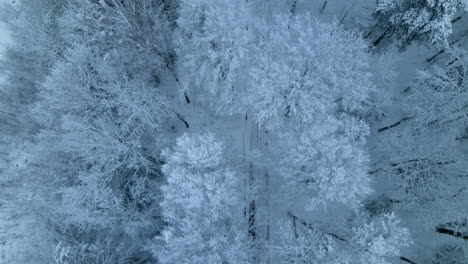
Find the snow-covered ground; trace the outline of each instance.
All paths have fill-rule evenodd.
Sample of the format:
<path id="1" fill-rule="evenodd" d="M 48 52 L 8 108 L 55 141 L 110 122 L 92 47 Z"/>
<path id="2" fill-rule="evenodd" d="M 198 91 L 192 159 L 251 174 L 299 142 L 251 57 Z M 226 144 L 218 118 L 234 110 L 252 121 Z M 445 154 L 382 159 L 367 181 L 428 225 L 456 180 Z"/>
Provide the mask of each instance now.
<path id="1" fill-rule="evenodd" d="M 6 27 L 6 25 L 1 22 L 0 23 L 0 61 L 5 51 L 6 47 L 11 40 L 9 33 Z M 2 156 L 0 156 L 0 171 L 6 166 L 5 162 Z M 0 153 L 5 153 L 9 151 L 3 148 L 6 148 L 5 145 L 0 144 Z M 4 81 L 4 77 L 0 74 L 0 90 L 1 88 L 2 90 L 1 85 Z M 8 0 L 0 0 L 0 5 L 7 1 Z M 5 140 L 2 140 L 2 134 L 0 134 L 0 143 Z M 1 104 L 0 108 L 2 108 Z M 0 125 L 1 127 L 1 122 Z"/>
<path id="2" fill-rule="evenodd" d="M 12 240 L 6 238 L 11 237 L 10 231 L 15 229 L 18 225 L 15 220 L 15 214 L 14 209 L 10 207 L 8 202 L 10 195 L 7 186 L 1 183 L 0 188 L 0 263 L 10 263 L 8 252 L 7 248 L 10 248 Z M 5 51 L 7 46 L 11 41 L 10 35 L 5 24 L 0 21 L 0 62 L 3 58 L 2 57 Z M 4 135 L 0 133 L 0 178 L 4 179 L 2 172 L 7 165 L 6 162 L 6 158 L 4 153 L 9 153 L 10 151 L 7 144 L 1 144 L 4 141 L 9 141 L 6 139 L 4 139 Z M 3 76 L 0 74 L 0 89 L 2 89 L 2 85 L 5 81 Z M 8 1 L 6 0 L 0 0 L 0 5 Z M 1 104 L 0 108 L 2 108 Z M 0 122 L 0 126 L 2 125 Z"/>
<path id="3" fill-rule="evenodd" d="M 0 27 L 0 53 L 3 53 L 6 45 L 9 43 L 10 39 L 9 33 L 8 32 L 4 25 L 2 24 Z"/>
<path id="4" fill-rule="evenodd" d="M 6 27 L 3 23 L 0 22 L 0 55 L 4 53 L 5 47 L 10 41 L 11 40 L 10 37 L 9 33 Z M 0 0 L 0 6 L 4 3 L 8 2 L 8 0 Z"/>

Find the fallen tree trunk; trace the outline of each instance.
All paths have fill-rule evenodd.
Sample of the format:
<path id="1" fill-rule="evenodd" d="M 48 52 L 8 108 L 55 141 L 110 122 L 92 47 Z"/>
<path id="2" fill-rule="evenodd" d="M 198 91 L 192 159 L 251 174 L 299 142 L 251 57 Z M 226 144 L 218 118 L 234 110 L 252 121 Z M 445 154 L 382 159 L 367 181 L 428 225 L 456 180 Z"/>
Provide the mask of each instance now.
<path id="1" fill-rule="evenodd" d="M 442 227 L 437 227 L 436 230 L 436 232 L 443 234 L 450 235 L 456 237 L 461 238 L 465 240 L 468 240 L 468 234 L 467 234 Z"/>

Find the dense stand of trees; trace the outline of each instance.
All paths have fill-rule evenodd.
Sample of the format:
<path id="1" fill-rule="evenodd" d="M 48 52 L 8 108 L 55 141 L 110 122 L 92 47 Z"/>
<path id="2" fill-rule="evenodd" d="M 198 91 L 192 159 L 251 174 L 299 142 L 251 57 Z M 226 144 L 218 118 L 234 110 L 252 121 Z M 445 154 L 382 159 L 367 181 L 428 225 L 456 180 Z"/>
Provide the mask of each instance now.
<path id="1" fill-rule="evenodd" d="M 327 0 L 312 2 L 297 0 L 260 1 L 240 0 L 39 0 L 21 1 L 4 6 L 2 16 L 9 27 L 13 41 L 3 57 L 0 96 L 0 158 L 7 167 L 1 171 L 0 220 L 10 227 L 0 232 L 1 263 L 111 264 L 174 263 L 298 263 L 342 264 L 406 263 L 459 264 L 468 262 L 467 234 L 468 160 L 466 156 L 468 133 L 468 61 L 466 33 L 468 2 L 460 0 L 400 0 L 358 1 Z"/>

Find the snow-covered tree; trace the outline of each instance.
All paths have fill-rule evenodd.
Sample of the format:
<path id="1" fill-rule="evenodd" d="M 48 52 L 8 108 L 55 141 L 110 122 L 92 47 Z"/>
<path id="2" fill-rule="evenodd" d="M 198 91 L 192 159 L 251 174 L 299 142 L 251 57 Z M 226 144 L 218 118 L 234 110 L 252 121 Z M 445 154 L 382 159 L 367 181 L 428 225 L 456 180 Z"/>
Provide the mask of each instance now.
<path id="1" fill-rule="evenodd" d="M 292 221 L 282 226 L 281 231 L 282 246 L 277 249 L 282 259 L 281 263 L 305 264 L 308 263 L 339 264 L 344 264 L 351 263 L 351 257 L 348 252 L 344 253 L 340 251 L 339 244 L 331 235 L 325 234 L 313 226 L 311 225 L 305 225 Z"/>
<path id="2" fill-rule="evenodd" d="M 465 132 L 466 124 L 466 113 L 468 109 L 468 76 L 468 51 L 457 48 L 452 48 L 446 53 L 450 54 L 448 61 L 444 65 L 432 67 L 431 69 L 423 71 L 419 71 L 414 87 L 411 91 L 408 100 L 408 111 L 411 111 L 410 115 L 415 116 L 414 121 L 418 123 L 418 128 L 423 127 L 436 130 L 449 127 L 455 129 L 454 133 L 458 133 L 457 137 L 463 137 Z"/>
<path id="3" fill-rule="evenodd" d="M 372 216 L 363 210 L 361 210 L 351 217 L 347 224 L 347 229 L 338 230 L 334 230 L 328 225 L 324 225 L 317 222 L 309 222 L 289 212 L 290 222 L 281 226 L 281 246 L 277 248 L 282 259 L 282 263 L 340 263 L 358 264 L 389 263 L 390 258 L 399 257 L 401 248 L 411 245 L 412 243 L 408 229 L 402 227 L 398 218 L 392 213 L 382 213 Z"/>
<path id="4" fill-rule="evenodd" d="M 50 238 L 43 246 L 51 252 L 56 246 L 67 251 L 69 263 L 124 263 L 148 260 L 153 258 L 143 247 L 144 243 L 160 229 L 162 221 L 158 217 L 159 182 L 163 179 L 160 170 L 159 152 L 171 138 L 174 115 L 169 97 L 165 93 L 161 80 L 173 78 L 169 47 L 171 26 L 162 3 L 153 1 L 67 1 L 66 10 L 53 17 L 56 22 L 54 32 L 61 35 L 60 56 L 48 56 L 51 69 L 46 80 L 40 80 L 38 98 L 33 110 L 34 118 L 40 125 L 40 130 L 26 148 L 29 162 L 21 170 L 35 186 L 35 194 L 39 197 L 34 205 L 48 213 L 38 215 Z"/>
<path id="5" fill-rule="evenodd" d="M 176 41 L 178 49 L 179 62 L 181 66 L 180 71 L 183 73 L 181 77 L 184 90 L 194 94 L 208 94 L 217 100 L 205 100 L 209 97 L 203 96 L 194 99 L 201 100 L 205 99 L 204 103 L 209 104 L 218 114 L 232 114 L 240 102 L 236 95 L 243 89 L 241 80 L 239 76 L 246 75 L 245 68 L 245 58 L 248 54 L 251 34 L 249 30 L 250 25 L 249 21 L 252 16 L 246 1 L 182 0 L 180 6 L 178 23 L 179 27 L 179 37 Z"/>
<path id="6" fill-rule="evenodd" d="M 214 134 L 209 134 L 191 135 L 185 134 L 178 139 L 173 151 L 164 151 L 166 162 L 163 167 L 163 171 L 167 177 L 167 184 L 162 187 L 163 196 L 164 198 L 161 204 L 163 216 L 168 223 L 159 240 L 163 245 L 155 247 L 154 251 L 161 263 L 249 263 L 249 248 L 246 238 L 246 232 L 239 228 L 242 224 L 239 220 L 243 211 L 238 206 L 241 199 L 241 193 L 240 182 L 235 172 L 224 165 L 225 158 L 223 145 L 215 139 Z"/>
<path id="7" fill-rule="evenodd" d="M 413 212 L 407 221 L 422 228 L 412 230 L 416 248 L 425 248 L 429 246 L 428 241 L 434 241 L 439 247 L 443 247 L 444 237 L 451 236 L 454 244 L 461 246 L 463 241 L 455 241 L 467 232 L 457 224 L 464 225 L 467 213 L 462 204 L 466 197 L 466 152 L 467 118 L 466 113 L 468 108 L 466 77 L 466 51 L 459 49 L 448 49 L 446 58 L 440 60 L 438 65 L 433 65 L 425 70 L 419 72 L 409 88 L 405 92 L 402 100 L 404 120 L 390 126 L 384 127 L 378 135 L 381 142 L 378 146 L 377 152 L 381 153 L 377 162 L 373 166 L 372 173 L 385 184 L 385 192 L 393 202 L 394 206 L 405 212 Z M 424 261 L 428 261 L 437 249 L 424 256 Z M 432 230 L 431 238 L 427 239 L 427 229 Z"/>
<path id="8" fill-rule="evenodd" d="M 375 15 L 378 21 L 373 33 L 378 33 L 372 45 L 377 46 L 383 40 L 393 36 L 396 38 L 400 46 L 404 47 L 415 41 L 421 41 L 438 46 L 448 46 L 447 39 L 452 32 L 452 24 L 456 16 L 468 11 L 468 2 L 465 0 L 411 0 L 407 1 L 397 0 L 379 0 L 375 11 Z"/>
<path id="9" fill-rule="evenodd" d="M 285 153 L 282 163 L 281 174 L 290 181 L 309 187 L 314 201 L 324 200 L 356 203 L 370 191 L 369 181 L 366 170 L 367 157 L 363 150 L 368 128 L 364 120 L 367 113 L 370 92 L 375 90 L 369 70 L 369 58 L 365 51 L 365 42 L 351 32 L 346 31 L 336 24 L 329 25 L 315 22 L 307 15 L 300 15 L 291 21 L 285 16 L 279 16 L 270 21 L 266 21 L 258 30 L 262 44 L 252 52 L 252 65 L 261 65 L 250 70 L 250 85 L 244 95 L 244 107 L 250 110 L 259 124 L 278 130 Z M 273 30 L 266 27 L 274 25 Z"/>
<path id="10" fill-rule="evenodd" d="M 365 42 L 354 33 L 345 30 L 336 23 L 330 24 L 324 24 L 314 20 L 310 15 L 305 14 L 296 16 L 292 21 L 288 16 L 282 15 L 275 16 L 271 19 L 259 22 L 257 28 L 252 29 L 258 37 L 260 43 L 252 48 L 251 59 L 252 69 L 249 73 L 250 80 L 248 88 L 244 95 L 247 100 L 244 107 L 251 107 L 259 123 L 268 127 L 276 127 L 284 120 L 290 119 L 306 124 L 314 122 L 318 115 L 334 115 L 340 113 L 362 115 L 366 114 L 366 104 L 369 99 L 369 93 L 375 89 L 369 70 L 369 56 L 365 51 Z"/>
<path id="11" fill-rule="evenodd" d="M 378 172 L 395 174 L 399 181 L 399 196 L 414 202 L 427 202 L 438 198 L 449 197 L 456 194 L 462 187 L 453 189 L 454 182 L 463 181 L 460 177 L 466 172 L 466 168 L 463 150 L 460 146 L 466 140 L 467 130 L 467 120 L 466 113 L 468 108 L 466 79 L 467 73 L 467 59 L 466 52 L 461 50 L 452 50 L 452 55 L 444 67 L 436 66 L 424 71 L 419 72 L 416 80 L 408 92 L 405 103 L 406 114 L 409 118 L 404 125 L 388 132 L 389 141 L 387 159 L 378 166 L 382 170 Z"/>
<path id="12" fill-rule="evenodd" d="M 399 219 L 392 213 L 382 213 L 377 216 L 372 218 L 364 214 L 359 216 L 356 221 L 351 240 L 352 244 L 356 246 L 360 256 L 358 257 L 359 263 L 390 263 L 387 258 L 400 256 L 400 252 L 401 248 L 410 246 L 412 242 L 408 229 L 401 227 Z"/>
<path id="13" fill-rule="evenodd" d="M 0 211 L 1 220 L 3 224 L 0 249 L 0 262 L 11 263 L 50 263 L 52 257 L 50 247 L 53 239 L 45 223 L 41 221 L 42 201 L 41 196 L 36 196 L 36 191 L 42 183 L 40 179 L 36 174 L 27 173 L 24 171 L 37 171 L 37 164 L 29 164 L 29 144 L 24 142 L 31 140 L 37 130 L 37 123 L 33 120 L 30 110 L 35 101 L 39 83 L 44 79 L 53 63 L 59 56 L 63 41 L 56 30 L 57 24 L 56 18 L 60 15 L 63 9 L 63 1 L 47 0 L 43 1 L 2 1 L 1 6 L 2 27 L 7 30 L 11 39 L 1 54 L 0 80 L 0 155 L 1 163 L 0 167 L 2 191 L 2 205 Z M 31 228 L 36 230 L 33 235 Z"/>
<path id="14" fill-rule="evenodd" d="M 2 86 L 0 90 L 0 118 L 2 122 L 0 128 L 2 152 L 1 158 L 8 162 L 8 153 L 15 144 L 22 141 L 24 137 L 30 137 L 29 133 L 35 129 L 34 123 L 28 114 L 29 108 L 36 98 L 37 85 L 46 75 L 52 64 L 59 55 L 63 42 L 60 36 L 56 31 L 57 25 L 56 19 L 61 13 L 63 6 L 63 2 L 52 0 L 47 0 L 40 3 L 28 1 L 24 1 L 14 4 L 2 1 L 0 11 L 2 22 L 9 34 L 12 42 L 6 47 L 1 59 L 2 63 L 0 69 L 2 81 Z"/>

